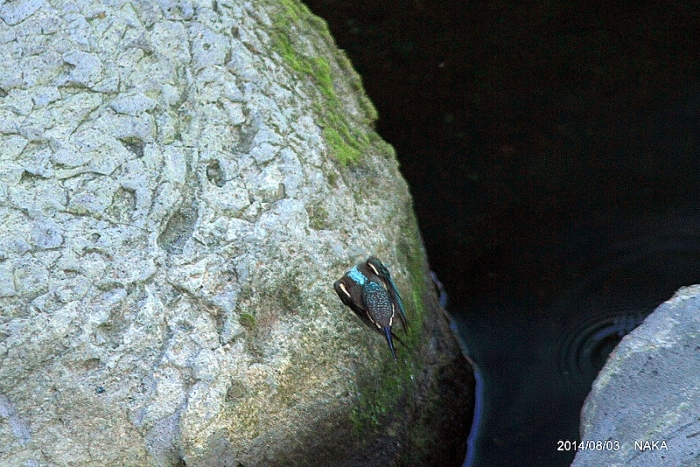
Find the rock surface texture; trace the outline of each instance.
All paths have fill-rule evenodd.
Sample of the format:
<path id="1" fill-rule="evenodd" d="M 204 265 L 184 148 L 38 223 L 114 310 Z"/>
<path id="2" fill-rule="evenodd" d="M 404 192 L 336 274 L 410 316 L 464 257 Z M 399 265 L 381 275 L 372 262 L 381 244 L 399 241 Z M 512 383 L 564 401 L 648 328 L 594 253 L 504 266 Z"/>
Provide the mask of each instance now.
<path id="1" fill-rule="evenodd" d="M 0 3 L 0 385 L 0 466 L 180 466 L 428 465 L 433 452 L 458 454 L 467 438 L 452 437 L 437 448 L 440 427 L 469 420 L 468 401 L 461 400 L 470 378 L 439 319 L 407 187 L 400 175 L 392 149 L 371 130 L 375 115 L 353 70 L 328 35 L 325 25 L 293 0 L 247 2 L 238 0 L 101 2 L 44 0 L 20 0 Z M 331 286 L 348 268 L 372 253 L 384 260 L 404 296 L 411 327 L 394 363 L 381 336 L 367 330 L 339 301 Z"/>
<path id="2" fill-rule="evenodd" d="M 697 368 L 700 361 L 700 285 L 679 289 L 674 297 L 657 308 L 642 325 L 626 336 L 613 352 L 597 378 L 583 408 L 581 430 L 585 449 L 578 452 L 571 467 L 623 466 L 627 467 L 672 466 L 687 467 L 700 465 L 700 373 Z"/>

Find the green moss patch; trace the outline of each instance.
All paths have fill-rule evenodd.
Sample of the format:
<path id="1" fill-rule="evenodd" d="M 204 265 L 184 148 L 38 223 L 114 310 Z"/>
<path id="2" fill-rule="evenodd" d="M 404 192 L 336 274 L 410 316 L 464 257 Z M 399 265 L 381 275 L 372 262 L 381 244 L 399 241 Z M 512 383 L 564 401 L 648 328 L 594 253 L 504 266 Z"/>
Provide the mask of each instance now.
<path id="1" fill-rule="evenodd" d="M 360 126 L 359 122 L 353 124 L 342 111 L 344 106 L 338 97 L 334 86 L 330 63 L 327 58 L 320 56 L 310 56 L 301 52 L 299 47 L 295 46 L 295 30 L 308 31 L 308 26 L 312 25 L 318 33 L 330 38 L 330 34 L 324 21 L 314 16 L 306 6 L 295 0 L 285 0 L 281 2 L 283 12 L 275 17 L 271 33 L 277 51 L 291 69 L 312 81 L 321 94 L 318 104 L 313 107 L 324 129 L 323 134 L 333 154 L 342 165 L 356 165 L 369 145 L 369 141 L 362 131 L 353 128 Z M 362 101 L 362 107 L 372 120 L 376 119 L 376 111 L 366 97 Z M 352 85 L 362 97 L 362 88 L 359 76 L 355 75 Z M 344 56 L 341 65 L 352 71 L 349 61 Z M 337 54 L 342 57 L 342 52 Z"/>
<path id="2" fill-rule="evenodd" d="M 249 330 L 254 330 L 257 326 L 257 321 L 256 317 L 252 314 L 248 312 L 243 312 L 239 317 L 239 323 L 245 328 Z"/>

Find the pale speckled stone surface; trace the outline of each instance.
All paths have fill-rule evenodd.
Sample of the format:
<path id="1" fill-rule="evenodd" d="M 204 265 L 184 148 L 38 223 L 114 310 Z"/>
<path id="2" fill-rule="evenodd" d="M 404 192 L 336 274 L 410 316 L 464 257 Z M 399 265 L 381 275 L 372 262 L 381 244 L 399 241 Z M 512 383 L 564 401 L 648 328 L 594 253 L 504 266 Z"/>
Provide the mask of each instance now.
<path id="1" fill-rule="evenodd" d="M 0 4 L 0 297 L 0 466 L 210 466 L 307 465 L 327 457 L 342 465 L 353 448 L 349 418 L 360 400 L 371 407 L 364 390 L 380 384 L 388 368 L 399 368 L 420 388 L 430 387 L 431 366 L 418 363 L 419 358 L 440 363 L 439 347 L 453 359 L 454 347 L 442 345 L 434 307 L 425 320 L 423 342 L 394 367 L 381 337 L 367 331 L 337 299 L 331 285 L 352 264 L 374 252 L 389 265 L 414 318 L 419 309 L 425 264 L 408 193 L 390 148 L 372 133 L 373 112 L 360 91 L 359 80 L 318 23 L 294 2 L 195 1 L 117 2 L 18 0 Z M 287 34 L 303 60 L 329 65 L 339 128 L 346 124 L 350 135 L 368 135 L 360 164 L 344 166 L 323 136 L 328 120 L 329 85 L 298 69 L 280 45 L 279 34 Z M 398 423 L 384 437 L 394 451 L 405 445 L 406 426 Z M 382 448 L 371 462 L 384 463 L 394 455 Z M 409 263 L 420 265 L 409 275 Z"/>
<path id="2" fill-rule="evenodd" d="M 661 305 L 636 329 L 624 338 L 611 355 L 595 381 L 582 411 L 582 442 L 591 448 L 578 452 L 571 467 L 623 467 L 671 466 L 688 467 L 700 465 L 700 373 L 697 368 L 700 363 L 700 285 L 680 289 L 670 300 Z"/>

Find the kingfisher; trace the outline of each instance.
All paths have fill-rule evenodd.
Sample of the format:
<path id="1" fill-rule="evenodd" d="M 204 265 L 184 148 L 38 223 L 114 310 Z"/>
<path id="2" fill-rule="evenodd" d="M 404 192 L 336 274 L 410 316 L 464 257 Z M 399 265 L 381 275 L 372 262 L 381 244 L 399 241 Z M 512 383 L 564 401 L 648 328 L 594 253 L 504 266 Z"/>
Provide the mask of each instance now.
<path id="1" fill-rule="evenodd" d="M 403 331 L 407 332 L 407 320 L 403 303 L 398 290 L 392 279 L 388 270 L 378 258 L 370 256 L 366 261 L 358 264 L 351 269 L 342 277 L 334 283 L 334 288 L 343 303 L 347 306 L 369 327 L 385 337 L 389 346 L 392 356 L 396 360 L 393 339 L 400 340 L 392 331 L 392 326 L 396 317 L 401 321 Z"/>

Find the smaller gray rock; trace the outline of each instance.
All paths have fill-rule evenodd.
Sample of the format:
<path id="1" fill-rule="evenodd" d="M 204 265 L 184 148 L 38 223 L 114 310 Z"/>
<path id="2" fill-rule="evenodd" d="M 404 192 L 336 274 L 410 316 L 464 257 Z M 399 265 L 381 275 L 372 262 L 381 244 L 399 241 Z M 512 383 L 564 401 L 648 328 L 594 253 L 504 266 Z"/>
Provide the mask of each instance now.
<path id="1" fill-rule="evenodd" d="M 595 381 L 582 411 L 581 429 L 583 449 L 579 449 L 572 467 L 623 466 L 628 467 L 662 466 L 700 466 L 700 375 L 698 368 L 700 353 L 700 285 L 680 289 L 674 297 L 660 306 L 635 330 L 624 338 L 611 355 Z"/>

